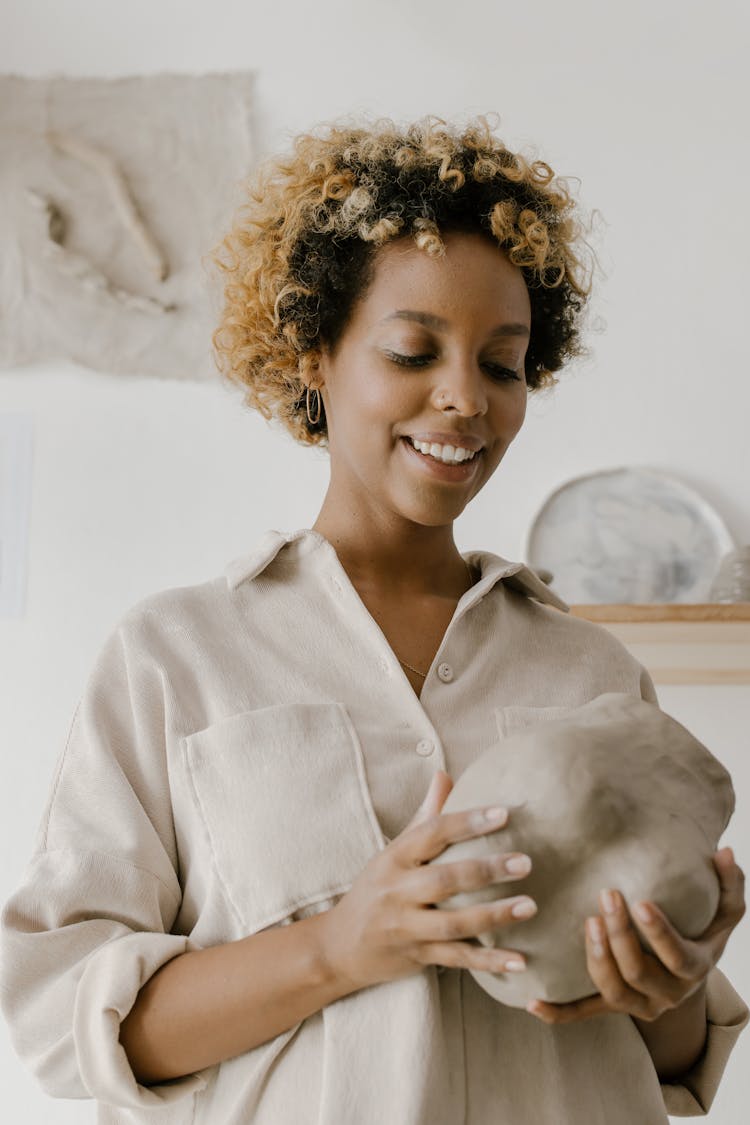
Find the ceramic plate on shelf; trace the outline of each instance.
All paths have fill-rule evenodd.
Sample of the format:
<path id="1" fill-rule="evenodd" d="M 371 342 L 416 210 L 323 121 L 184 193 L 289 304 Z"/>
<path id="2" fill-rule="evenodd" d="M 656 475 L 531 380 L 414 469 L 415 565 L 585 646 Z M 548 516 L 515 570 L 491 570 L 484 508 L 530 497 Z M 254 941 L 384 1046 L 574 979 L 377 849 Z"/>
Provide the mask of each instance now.
<path id="1" fill-rule="evenodd" d="M 676 478 L 656 470 L 622 467 L 585 474 L 567 481 L 550 495 L 534 518 L 526 536 L 523 558 L 534 569 L 549 569 L 553 575 L 549 586 L 569 604 L 646 603 L 692 603 L 709 601 L 709 591 L 723 555 L 736 545 L 718 513 L 704 498 Z"/>

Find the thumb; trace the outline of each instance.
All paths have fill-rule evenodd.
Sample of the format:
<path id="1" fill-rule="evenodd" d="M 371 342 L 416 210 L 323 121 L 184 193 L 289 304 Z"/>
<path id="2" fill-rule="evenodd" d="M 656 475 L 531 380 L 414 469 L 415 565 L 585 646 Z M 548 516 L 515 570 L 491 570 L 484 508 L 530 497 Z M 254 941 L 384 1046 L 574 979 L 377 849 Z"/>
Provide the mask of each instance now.
<path id="1" fill-rule="evenodd" d="M 437 770 L 431 780 L 425 797 L 411 821 L 410 826 L 424 821 L 438 814 L 453 786 L 453 781 L 445 771 Z"/>

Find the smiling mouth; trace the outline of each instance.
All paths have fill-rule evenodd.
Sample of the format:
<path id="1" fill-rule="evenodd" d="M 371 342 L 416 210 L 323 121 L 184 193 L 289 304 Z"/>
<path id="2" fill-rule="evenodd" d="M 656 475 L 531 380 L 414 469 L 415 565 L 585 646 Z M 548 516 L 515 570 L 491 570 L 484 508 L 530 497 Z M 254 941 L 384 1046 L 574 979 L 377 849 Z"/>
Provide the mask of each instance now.
<path id="1" fill-rule="evenodd" d="M 484 453 L 484 449 L 478 451 L 468 460 L 452 463 L 446 462 L 418 450 L 407 437 L 403 436 L 401 440 L 407 450 L 407 456 L 412 459 L 416 459 L 418 463 L 417 471 L 434 479 L 447 483 L 451 482 L 455 484 L 475 480 L 479 471 L 480 460 Z"/>
<path id="2" fill-rule="evenodd" d="M 475 451 L 471 451 L 471 455 L 459 461 L 450 460 L 446 461 L 439 457 L 435 457 L 431 454 L 418 449 L 410 435 L 404 435 L 403 439 L 414 451 L 427 458 L 439 464 L 453 467 L 454 466 L 469 465 L 476 461 L 484 451 L 484 447 Z"/>

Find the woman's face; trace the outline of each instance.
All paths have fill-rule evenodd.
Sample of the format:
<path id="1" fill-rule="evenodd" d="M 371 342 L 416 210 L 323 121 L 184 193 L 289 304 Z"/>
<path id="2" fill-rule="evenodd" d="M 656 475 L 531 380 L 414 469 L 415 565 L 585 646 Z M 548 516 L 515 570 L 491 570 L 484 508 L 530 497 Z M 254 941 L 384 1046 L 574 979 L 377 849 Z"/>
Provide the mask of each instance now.
<path id="1" fill-rule="evenodd" d="M 487 235 L 451 231 L 443 236 L 447 252 L 443 258 L 432 258 L 416 247 L 410 237 L 394 240 L 377 251 L 375 277 L 363 300 L 357 305 L 333 355 L 323 349 L 317 383 L 321 383 L 328 428 L 331 480 L 327 502 L 356 520 L 367 519 L 381 526 L 394 516 L 422 525 L 436 526 L 451 523 L 490 478 L 524 422 L 527 398 L 524 363 L 529 338 L 530 302 L 523 274 Z M 447 434 L 443 444 L 460 444 L 462 435 L 483 447 L 468 469 L 446 471 L 405 442 L 406 435 Z M 399 357 L 420 357 L 418 363 L 405 364 Z M 413 313 L 423 314 L 428 323 L 418 321 Z"/>

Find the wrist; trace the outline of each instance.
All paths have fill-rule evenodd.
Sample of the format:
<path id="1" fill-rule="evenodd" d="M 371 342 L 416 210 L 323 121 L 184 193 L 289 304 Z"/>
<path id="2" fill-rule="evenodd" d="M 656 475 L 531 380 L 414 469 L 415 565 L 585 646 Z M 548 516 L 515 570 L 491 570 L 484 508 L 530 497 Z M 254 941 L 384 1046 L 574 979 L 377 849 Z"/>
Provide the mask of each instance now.
<path id="1" fill-rule="evenodd" d="M 313 916 L 306 920 L 311 923 L 314 936 L 313 944 L 316 974 L 321 984 L 337 992 L 341 997 L 361 989 L 363 985 L 357 982 L 347 968 L 340 950 L 336 930 L 338 920 L 334 907 Z"/>
<path id="2" fill-rule="evenodd" d="M 637 1024 L 652 1027 L 661 1021 L 665 1021 L 667 1017 L 678 1018 L 684 1018 L 689 1013 L 699 1012 L 705 1016 L 706 1004 L 706 979 L 704 978 L 677 1006 L 664 1012 L 656 1020 L 648 1021 L 634 1016 L 632 1017 Z"/>
<path id="3" fill-rule="evenodd" d="M 676 1007 L 668 1010 L 655 1020 L 650 1021 L 631 1017 L 651 1056 L 661 1082 L 672 1082 L 690 1070 L 702 1055 L 708 1036 L 706 985 L 705 980 Z"/>

